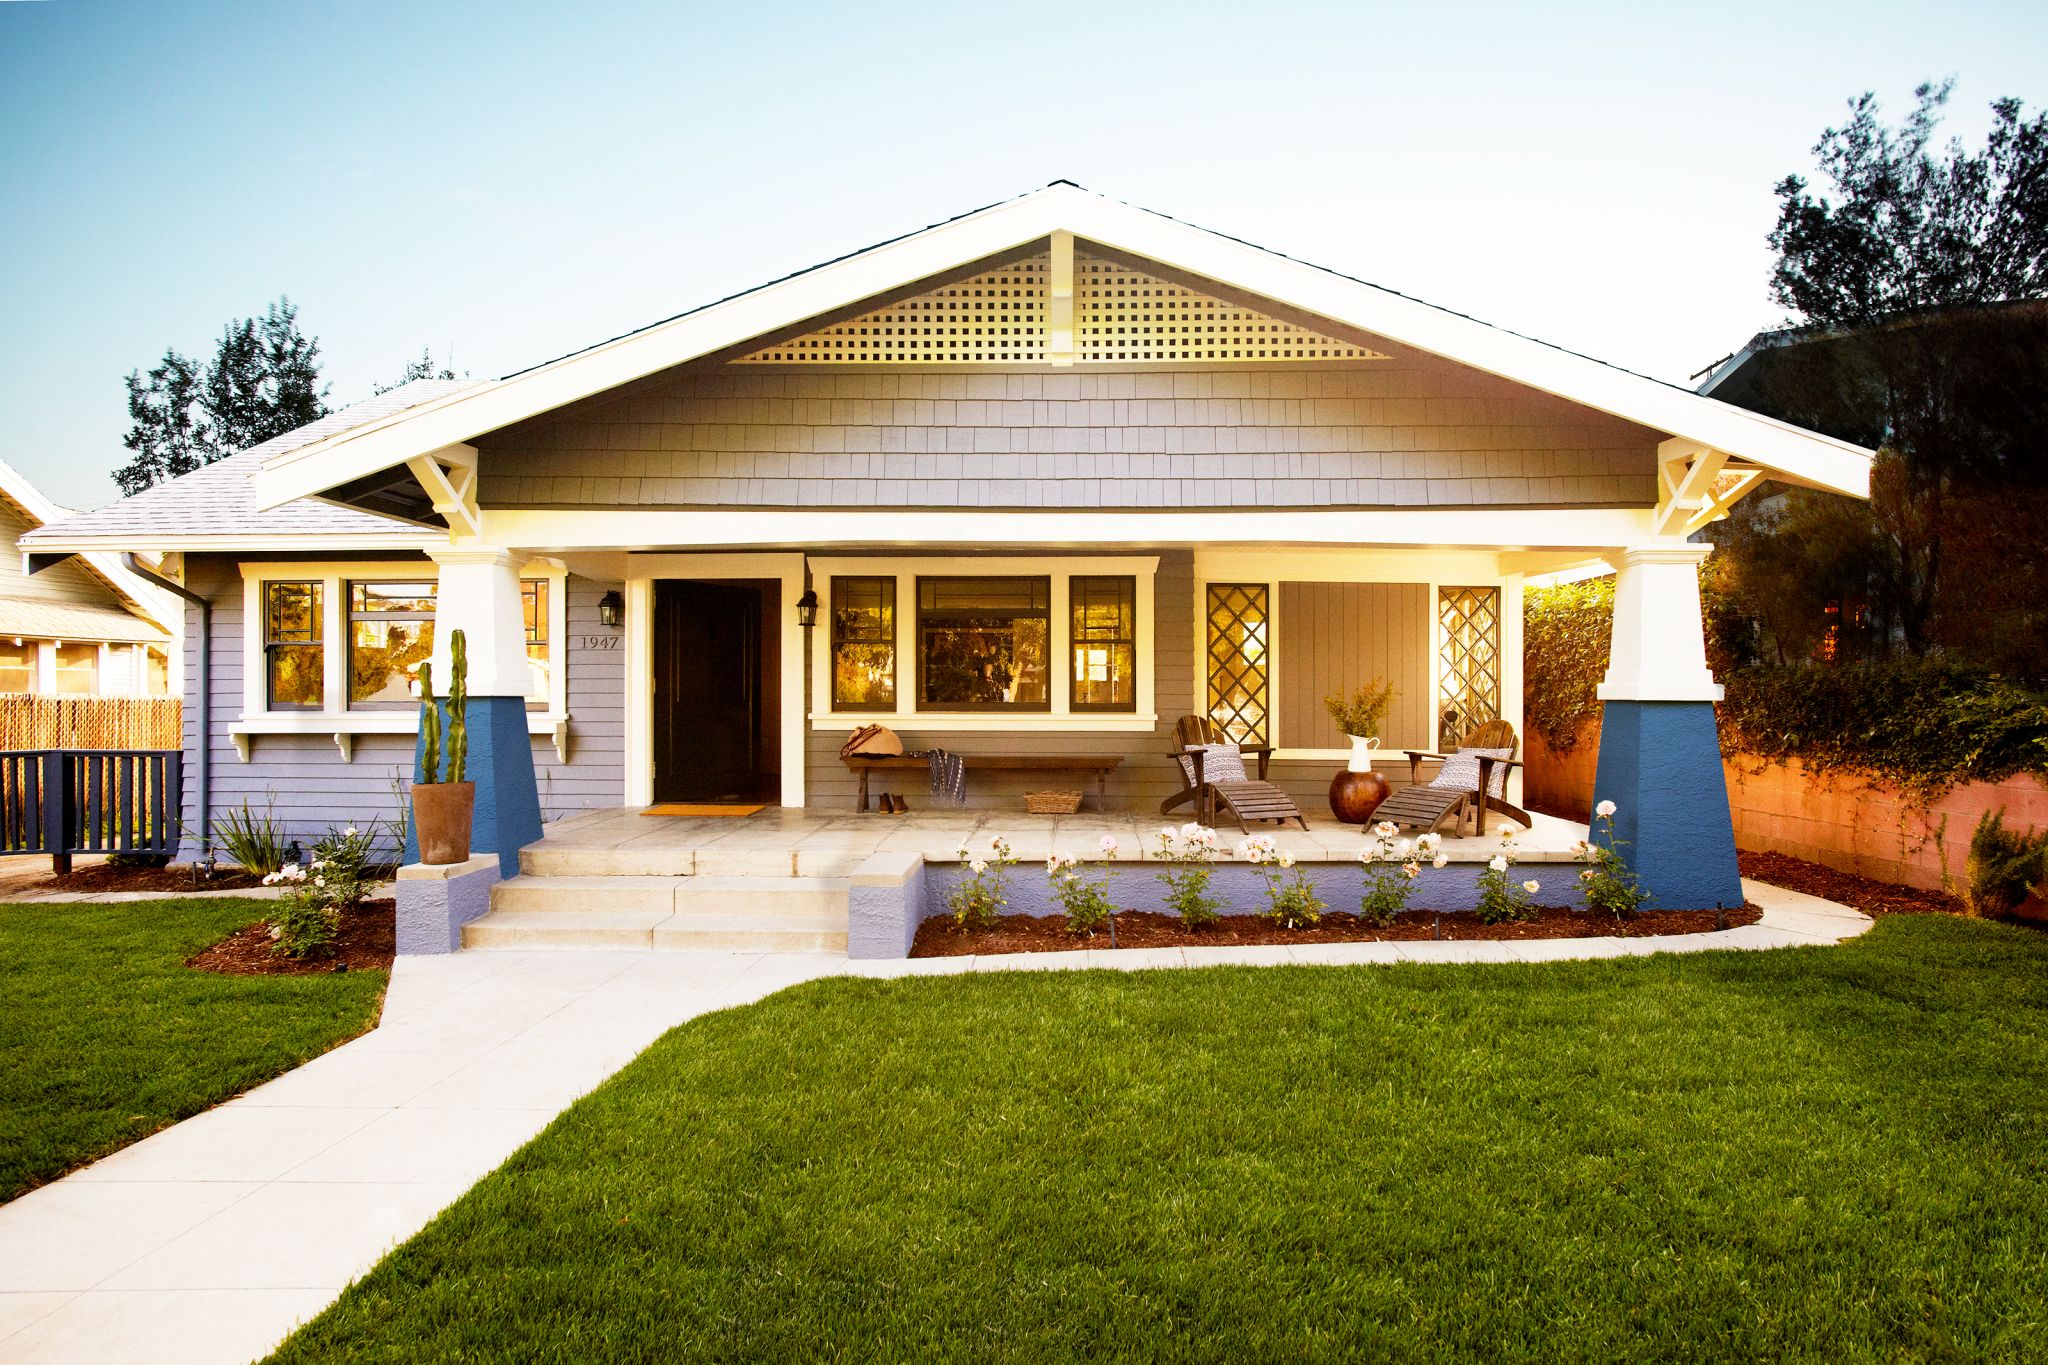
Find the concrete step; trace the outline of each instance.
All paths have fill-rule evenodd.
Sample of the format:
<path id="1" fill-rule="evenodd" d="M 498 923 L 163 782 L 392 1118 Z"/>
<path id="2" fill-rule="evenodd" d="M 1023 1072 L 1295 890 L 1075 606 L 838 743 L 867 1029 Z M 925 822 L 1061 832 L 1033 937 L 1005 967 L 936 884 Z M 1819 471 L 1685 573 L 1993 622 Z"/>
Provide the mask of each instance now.
<path id="1" fill-rule="evenodd" d="M 493 910 L 463 926 L 462 941 L 464 949 L 650 949 L 677 951 L 845 952 L 847 941 L 847 921 L 844 912 L 810 910 L 765 914 L 677 914 L 668 912 L 581 910 Z"/>
<path id="2" fill-rule="evenodd" d="M 567 846 L 544 839 L 521 850 L 521 871 L 528 875 L 556 877 L 845 877 L 859 864 L 862 856 L 839 850 L 737 848 L 719 849 L 715 844 L 697 848 L 658 847 L 609 849 Z"/>
<path id="3" fill-rule="evenodd" d="M 676 912 L 687 914 L 778 914 L 813 911 L 836 914 L 843 922 L 849 904 L 849 882 L 843 878 L 765 877 L 560 876 L 523 874 L 492 888 L 492 909 L 509 911 Z"/>

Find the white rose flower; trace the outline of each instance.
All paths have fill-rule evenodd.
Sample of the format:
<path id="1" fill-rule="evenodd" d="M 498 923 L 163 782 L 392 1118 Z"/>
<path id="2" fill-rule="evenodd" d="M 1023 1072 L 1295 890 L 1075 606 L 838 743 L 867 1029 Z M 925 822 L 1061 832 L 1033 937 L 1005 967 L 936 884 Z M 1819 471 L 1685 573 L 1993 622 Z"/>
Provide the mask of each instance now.
<path id="1" fill-rule="evenodd" d="M 1617 810 L 1616 804 L 1610 800 L 1602 800 L 1595 807 L 1595 815 L 1603 818 L 1613 816 Z"/>
<path id="2" fill-rule="evenodd" d="M 1278 865 L 1284 869 L 1291 869 L 1294 865 L 1295 861 L 1293 856 L 1289 853 L 1279 853 L 1277 860 Z"/>
<path id="3" fill-rule="evenodd" d="M 984 860 L 977 858 L 972 860 L 969 864 L 971 872 L 978 875 L 986 871 L 988 865 Z"/>
<path id="4" fill-rule="evenodd" d="M 1527 880 L 1522 884 L 1524 891 L 1532 895 L 1540 891 L 1540 883 L 1534 879 Z"/>
<path id="5" fill-rule="evenodd" d="M 1118 855 L 1119 847 L 1118 840 L 1112 835 L 1105 835 L 1100 842 L 1101 851 L 1107 856 L 1112 858 Z"/>
<path id="6" fill-rule="evenodd" d="M 1489 869 L 1495 872 L 1504 872 L 1509 865 L 1505 856 L 1497 854 L 1488 863 Z"/>
<path id="7" fill-rule="evenodd" d="M 1411 847 L 1410 841 L 1406 839 L 1401 839 L 1396 841 L 1394 848 L 1395 855 L 1399 858 L 1406 859 L 1410 853 Z"/>
<path id="8" fill-rule="evenodd" d="M 1432 866 L 1439 869 L 1445 867 L 1449 861 L 1448 856 L 1438 851 L 1432 859 Z"/>
<path id="9" fill-rule="evenodd" d="M 1398 826 L 1386 821 L 1381 821 L 1375 827 L 1375 833 L 1384 838 L 1390 838 L 1398 833 Z"/>

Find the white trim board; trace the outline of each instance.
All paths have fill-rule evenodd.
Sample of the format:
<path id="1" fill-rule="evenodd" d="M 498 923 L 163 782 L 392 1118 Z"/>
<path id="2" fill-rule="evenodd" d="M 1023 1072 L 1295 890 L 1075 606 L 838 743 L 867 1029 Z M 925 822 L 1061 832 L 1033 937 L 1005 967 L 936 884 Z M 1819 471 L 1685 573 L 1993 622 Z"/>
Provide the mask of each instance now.
<path id="1" fill-rule="evenodd" d="M 259 508 L 277 507 L 661 371 L 899 290 L 929 277 L 1020 249 L 1061 232 L 1328 319 L 1750 461 L 1784 477 L 1857 496 L 1868 496 L 1870 451 L 1665 384 L 1071 185 L 1057 184 L 786 278 L 496 382 L 480 384 L 266 459 L 252 480 Z"/>

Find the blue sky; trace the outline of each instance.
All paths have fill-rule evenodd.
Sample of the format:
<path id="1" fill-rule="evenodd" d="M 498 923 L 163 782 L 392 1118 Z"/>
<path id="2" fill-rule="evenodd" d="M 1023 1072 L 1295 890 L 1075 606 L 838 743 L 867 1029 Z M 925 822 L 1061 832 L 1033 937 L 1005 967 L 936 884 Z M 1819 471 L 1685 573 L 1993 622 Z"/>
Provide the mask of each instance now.
<path id="1" fill-rule="evenodd" d="M 1949 129 L 1976 141 L 1997 95 L 2048 102 L 2048 7 L 2039 4 L 1483 5 L 1288 4 L 1037 5 L 494 3 L 239 4 L 0 0 L 0 454 L 66 504 L 110 501 L 126 423 L 121 377 L 172 347 L 205 354 L 223 322 L 289 293 L 322 346 L 334 405 L 362 397 L 426 345 L 464 372 L 497 376 L 802 266 L 1062 177 L 1677 382 L 1778 320 L 1765 291 L 1776 178 L 1807 166 L 1808 149 L 1853 93 L 1876 88 L 1901 113 L 1920 79 L 1958 77 Z"/>

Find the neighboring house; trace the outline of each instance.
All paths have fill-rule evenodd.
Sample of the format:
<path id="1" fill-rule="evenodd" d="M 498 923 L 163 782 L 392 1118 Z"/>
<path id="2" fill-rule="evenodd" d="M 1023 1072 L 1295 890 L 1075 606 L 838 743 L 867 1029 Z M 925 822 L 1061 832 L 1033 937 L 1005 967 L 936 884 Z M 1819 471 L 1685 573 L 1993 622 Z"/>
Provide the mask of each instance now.
<path id="1" fill-rule="evenodd" d="M 1199 711 L 1277 747 L 1277 779 L 1313 803 L 1347 752 L 1321 705 L 1324 694 L 1384 674 L 1401 689 L 1382 737 L 1401 781 L 1400 749 L 1445 746 L 1488 717 L 1521 722 L 1521 589 L 1525 577 L 1606 558 L 1622 571 L 1603 796 L 1682 774 L 1686 855 L 1733 885 L 1694 575 L 1701 548 L 1683 540 L 1764 475 L 1865 494 L 1867 452 L 1062 183 L 811 269 L 497 381 L 417 381 L 144 494 L 30 536 L 38 556 L 146 547 L 206 604 L 189 615 L 187 679 L 210 648 L 212 693 L 187 701 L 189 744 L 208 748 L 211 810 L 273 796 L 294 834 L 393 810 L 392 782 L 411 770 L 418 663 L 446 681 L 446 630 L 459 623 L 469 639 L 473 767 L 495 802 L 477 846 L 503 852 L 538 832 L 534 816 L 663 800 L 750 799 L 850 811 L 855 787 L 837 752 L 851 730 L 878 721 L 921 748 L 1121 754 L 1108 802 L 1152 808 L 1179 784 L 1166 750 L 1177 717 Z M 971 803 L 1007 807 L 1044 778 L 974 776 Z M 1677 820 L 1652 800 L 1643 820 Z"/>
<path id="2" fill-rule="evenodd" d="M 119 554 L 104 552 L 74 557 L 46 572 L 28 574 L 17 542 L 27 533 L 75 514 L 50 502 L 13 467 L 0 462 L 0 695 L 164 697 L 177 693 L 180 676 L 175 642 L 183 617 L 182 604 L 122 566 Z"/>

